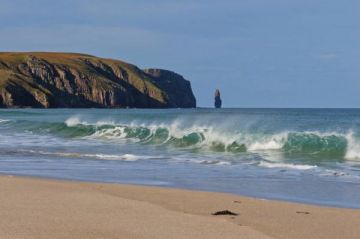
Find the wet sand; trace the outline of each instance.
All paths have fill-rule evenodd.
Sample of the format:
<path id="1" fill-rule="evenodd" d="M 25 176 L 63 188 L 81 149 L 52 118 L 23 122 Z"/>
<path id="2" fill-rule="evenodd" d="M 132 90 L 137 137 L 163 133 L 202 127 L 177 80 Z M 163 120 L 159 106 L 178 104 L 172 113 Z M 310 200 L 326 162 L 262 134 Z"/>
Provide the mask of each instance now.
<path id="1" fill-rule="evenodd" d="M 0 239 L 18 239 L 67 238 L 71 239 L 110 238 L 132 238 L 136 239 L 153 238 L 237 238 L 253 239 L 272 238 L 300 239 L 359 238 L 360 232 L 360 210 L 323 207 L 276 201 L 256 199 L 228 194 L 139 186 L 112 184 L 90 183 L 7 176 L 0 176 Z M 228 210 L 239 215 L 212 215 L 213 213 Z"/>

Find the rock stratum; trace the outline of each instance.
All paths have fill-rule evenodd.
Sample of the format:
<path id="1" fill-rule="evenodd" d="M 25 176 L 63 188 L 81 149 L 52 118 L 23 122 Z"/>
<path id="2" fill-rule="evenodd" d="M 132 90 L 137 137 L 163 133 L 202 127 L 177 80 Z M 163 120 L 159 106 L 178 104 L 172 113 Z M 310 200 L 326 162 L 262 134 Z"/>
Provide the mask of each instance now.
<path id="1" fill-rule="evenodd" d="M 118 60 L 100 58 L 85 54 L 63 53 L 0 53 L 0 108 L 26 107 L 39 108 L 189 108 L 196 107 L 196 100 L 192 91 L 190 82 L 186 80 L 180 75 L 170 71 L 158 69 L 151 69 L 141 70 L 137 66 Z"/>

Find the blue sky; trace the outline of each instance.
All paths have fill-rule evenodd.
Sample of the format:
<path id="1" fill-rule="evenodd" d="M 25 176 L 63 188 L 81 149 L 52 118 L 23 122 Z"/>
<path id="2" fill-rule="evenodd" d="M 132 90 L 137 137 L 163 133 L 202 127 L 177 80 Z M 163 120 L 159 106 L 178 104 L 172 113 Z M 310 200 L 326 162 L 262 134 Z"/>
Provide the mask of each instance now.
<path id="1" fill-rule="evenodd" d="M 187 0 L 137 0 L 64 0 L 60 1 L 38 0 L 0 0 L 0 51 L 60 51 L 89 53 L 97 56 L 121 59 L 135 64 L 142 68 L 155 67 L 176 71 L 191 81 L 199 106 L 212 106 L 214 89 L 220 88 L 225 107 L 360 107 L 360 0 L 224 0 L 220 1 L 204 0 L 191 1 Z"/>

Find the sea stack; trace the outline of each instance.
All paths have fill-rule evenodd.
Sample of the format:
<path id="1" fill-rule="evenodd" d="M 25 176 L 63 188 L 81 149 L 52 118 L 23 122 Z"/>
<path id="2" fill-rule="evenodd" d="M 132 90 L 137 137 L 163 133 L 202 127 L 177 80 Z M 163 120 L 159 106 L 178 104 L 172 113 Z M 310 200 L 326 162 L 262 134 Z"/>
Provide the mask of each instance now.
<path id="1" fill-rule="evenodd" d="M 222 104 L 222 99 L 221 101 L 220 93 L 219 89 L 216 89 L 215 94 L 215 108 L 221 108 Z"/>

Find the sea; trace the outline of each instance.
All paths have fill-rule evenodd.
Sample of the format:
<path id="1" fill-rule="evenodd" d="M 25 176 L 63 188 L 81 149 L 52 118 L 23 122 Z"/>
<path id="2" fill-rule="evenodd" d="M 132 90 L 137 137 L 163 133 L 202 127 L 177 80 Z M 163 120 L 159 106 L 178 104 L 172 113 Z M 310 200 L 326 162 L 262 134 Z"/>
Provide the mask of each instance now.
<path id="1" fill-rule="evenodd" d="M 0 109 L 0 174 L 30 176 L 80 181 L 145 185 L 207 191 L 223 192 L 249 196 L 264 199 L 272 199 L 328 206 L 351 208 L 360 208 L 360 109 L 221 109 L 199 108 L 191 109 Z"/>

